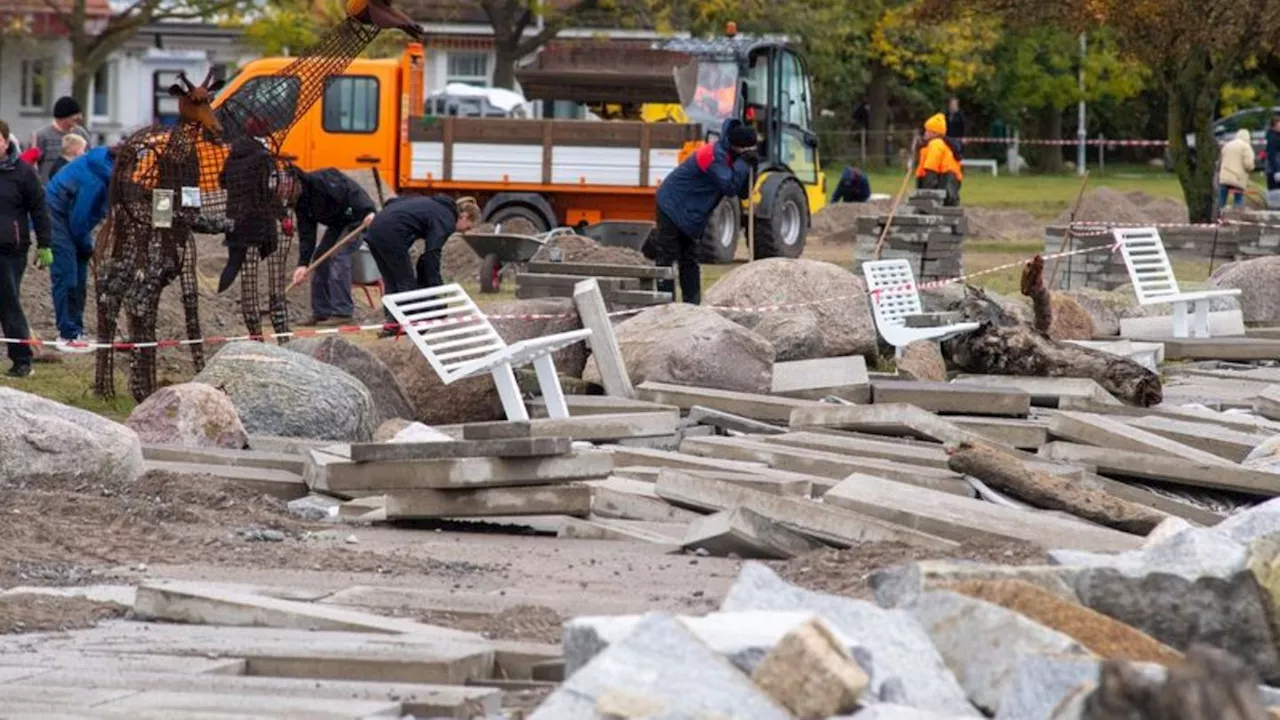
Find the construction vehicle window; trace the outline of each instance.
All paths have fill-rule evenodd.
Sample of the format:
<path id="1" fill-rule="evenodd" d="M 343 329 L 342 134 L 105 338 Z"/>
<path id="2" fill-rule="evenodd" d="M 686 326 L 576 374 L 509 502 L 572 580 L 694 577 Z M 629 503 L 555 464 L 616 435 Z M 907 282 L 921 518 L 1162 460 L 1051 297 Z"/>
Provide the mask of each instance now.
<path id="1" fill-rule="evenodd" d="M 692 100 L 684 109 L 691 122 L 701 123 L 705 130 L 719 132 L 722 121 L 732 116 L 736 100 L 738 75 L 736 63 L 730 61 L 710 61 L 699 63 L 696 88 Z"/>
<path id="2" fill-rule="evenodd" d="M 277 75 L 251 78 L 222 103 L 217 112 L 221 124 L 244 128 L 255 127 L 264 123 L 272 133 L 291 126 L 296 110 L 301 80 L 296 76 Z"/>
<path id="3" fill-rule="evenodd" d="M 334 133 L 374 133 L 378 127 L 379 83 L 375 77 L 352 77 L 344 76 L 331 78 L 326 81 L 322 107 L 322 127 L 325 132 Z"/>
<path id="4" fill-rule="evenodd" d="M 781 86 L 780 101 L 781 105 L 778 109 L 784 122 L 806 129 L 810 127 L 808 107 L 808 83 L 800 63 L 794 54 L 787 52 L 782 55 L 780 86 Z"/>

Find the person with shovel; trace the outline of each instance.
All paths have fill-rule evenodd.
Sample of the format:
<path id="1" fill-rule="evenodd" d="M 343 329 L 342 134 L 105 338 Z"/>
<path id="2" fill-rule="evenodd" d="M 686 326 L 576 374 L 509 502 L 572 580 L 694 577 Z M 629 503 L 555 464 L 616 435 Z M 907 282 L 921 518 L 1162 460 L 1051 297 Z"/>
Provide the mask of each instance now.
<path id="1" fill-rule="evenodd" d="M 298 285 L 306 277 L 309 265 L 361 226 L 368 227 L 375 217 L 376 205 L 358 183 L 340 170 L 331 167 L 307 173 L 294 167 L 294 172 L 301 189 L 295 209 L 296 223 L 299 240 L 299 261 L 292 278 L 292 285 Z M 352 256 L 360 243 L 349 239 L 345 245 L 313 270 L 310 281 L 312 317 L 302 325 L 342 325 L 351 322 L 354 306 L 351 290 L 352 278 Z M 324 224 L 327 230 L 317 246 L 317 227 Z"/>

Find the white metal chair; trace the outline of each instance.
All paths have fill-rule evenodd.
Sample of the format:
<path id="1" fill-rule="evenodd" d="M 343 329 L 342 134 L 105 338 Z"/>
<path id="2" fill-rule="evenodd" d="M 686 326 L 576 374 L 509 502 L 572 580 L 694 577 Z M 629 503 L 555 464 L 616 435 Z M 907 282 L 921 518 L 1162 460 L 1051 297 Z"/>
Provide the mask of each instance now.
<path id="1" fill-rule="evenodd" d="M 523 421 L 529 418 L 512 368 L 533 363 L 549 416 L 558 419 L 570 417 L 551 354 L 590 336 L 589 328 L 521 341 L 509 346 L 495 331 L 488 319 L 458 284 L 448 285 L 397 293 L 383 297 L 383 304 L 426 358 L 444 384 L 488 372 L 493 375 L 508 421 Z"/>
<path id="2" fill-rule="evenodd" d="M 1157 229 L 1153 227 L 1140 228 L 1117 228 L 1112 231 L 1119 245 L 1139 303 L 1144 306 L 1166 304 L 1173 305 L 1173 333 L 1176 338 L 1192 337 L 1209 338 L 1209 315 L 1210 303 L 1215 298 L 1240 295 L 1240 289 L 1226 289 L 1191 292 L 1181 292 L 1173 272 L 1170 261 Z M 1193 321 L 1189 334 L 1188 307 L 1193 306 Z"/>
<path id="3" fill-rule="evenodd" d="M 923 340 L 939 341 L 976 330 L 980 324 L 971 322 L 931 327 L 907 327 L 907 317 L 924 314 L 918 290 L 910 264 L 905 258 L 863 262 L 862 267 L 871 297 L 871 304 L 877 329 L 882 337 L 895 348 L 895 355 L 900 358 L 904 348 L 912 342 Z"/>

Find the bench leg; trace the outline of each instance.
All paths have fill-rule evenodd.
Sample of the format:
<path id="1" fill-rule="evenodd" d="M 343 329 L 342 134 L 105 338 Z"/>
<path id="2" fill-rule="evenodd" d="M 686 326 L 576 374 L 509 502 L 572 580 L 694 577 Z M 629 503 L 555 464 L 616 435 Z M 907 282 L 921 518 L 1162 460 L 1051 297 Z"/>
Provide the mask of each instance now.
<path id="1" fill-rule="evenodd" d="M 1209 313 L 1210 301 L 1206 299 L 1196 301 L 1194 307 L 1193 328 L 1193 336 L 1199 338 L 1206 338 L 1210 337 L 1209 324 Z"/>
<path id="2" fill-rule="evenodd" d="M 491 373 L 500 396 L 505 413 L 508 421 L 528 421 L 529 417 L 517 382 L 512 367 L 508 364 L 503 364 L 493 369 Z"/>
<path id="3" fill-rule="evenodd" d="M 547 354 L 536 359 L 533 363 L 549 417 L 553 419 L 564 419 L 569 417 L 567 405 L 551 354 Z"/>
<path id="4" fill-rule="evenodd" d="M 1173 303 L 1173 336 L 1176 338 L 1186 338 L 1189 336 L 1188 319 L 1188 307 L 1186 302 Z"/>

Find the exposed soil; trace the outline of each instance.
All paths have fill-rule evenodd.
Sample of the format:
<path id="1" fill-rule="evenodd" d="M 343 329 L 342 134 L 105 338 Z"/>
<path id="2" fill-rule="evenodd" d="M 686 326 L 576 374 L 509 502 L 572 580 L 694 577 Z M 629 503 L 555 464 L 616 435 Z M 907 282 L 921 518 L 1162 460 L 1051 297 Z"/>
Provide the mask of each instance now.
<path id="1" fill-rule="evenodd" d="M 562 234 L 551 238 L 535 257 L 534 260 L 546 260 L 550 258 L 549 249 L 558 247 L 562 252 L 561 262 L 572 263 L 610 264 L 640 266 L 653 264 L 641 253 L 626 247 L 602 246 L 590 238 L 575 234 Z"/>
<path id="2" fill-rule="evenodd" d="M 847 550 L 823 549 L 777 564 L 776 569 L 781 577 L 799 586 L 817 591 L 865 599 L 874 596 L 867 580 L 877 570 L 922 560 L 951 559 L 1016 566 L 1048 563 L 1048 557 L 1043 549 L 1029 544 L 1009 541 L 1005 542 L 977 542 L 965 543 L 950 552 L 919 548 L 899 543 L 885 542 L 865 543 Z"/>
<path id="3" fill-rule="evenodd" d="M 36 594 L 0 595 L 0 635 L 7 634 L 73 630 L 92 627 L 102 620 L 123 616 L 129 609 L 119 604 L 94 601 L 78 597 L 65 597 Z"/>
<path id="4" fill-rule="evenodd" d="M 566 619 L 549 607 L 533 605 L 521 605 L 490 615 L 469 615 L 439 611 L 429 612 L 417 618 L 422 622 L 478 633 L 486 637 L 497 640 L 515 640 L 550 643 L 560 643 L 562 636 L 562 624 Z"/>
<path id="5" fill-rule="evenodd" d="M 488 570 L 483 566 L 465 562 L 447 563 L 397 552 L 376 554 L 350 547 L 340 530 L 327 530 L 298 521 L 280 501 L 215 477 L 152 471 L 132 484 L 80 483 L 41 483 L 40 487 L 18 485 L 2 487 L 6 501 L 7 520 L 0 524 L 0 587 L 16 585 L 71 585 L 105 581 L 126 569 L 161 563 L 198 563 L 210 565 L 375 573 L 381 575 L 428 573 L 459 576 Z"/>
<path id="6" fill-rule="evenodd" d="M 966 207 L 965 212 L 968 228 L 967 239 L 975 239 L 1006 241 L 1029 240 L 1037 240 L 1043 237 L 1045 223 L 1027 211 L 1013 210 L 998 210 L 979 207 Z"/>
<path id="7" fill-rule="evenodd" d="M 811 218 L 810 236 L 821 242 L 827 243 L 838 242 L 852 242 L 856 233 L 857 218 L 883 214 L 888 212 L 891 202 L 887 200 L 877 200 L 865 203 L 842 203 L 826 206 Z"/>

